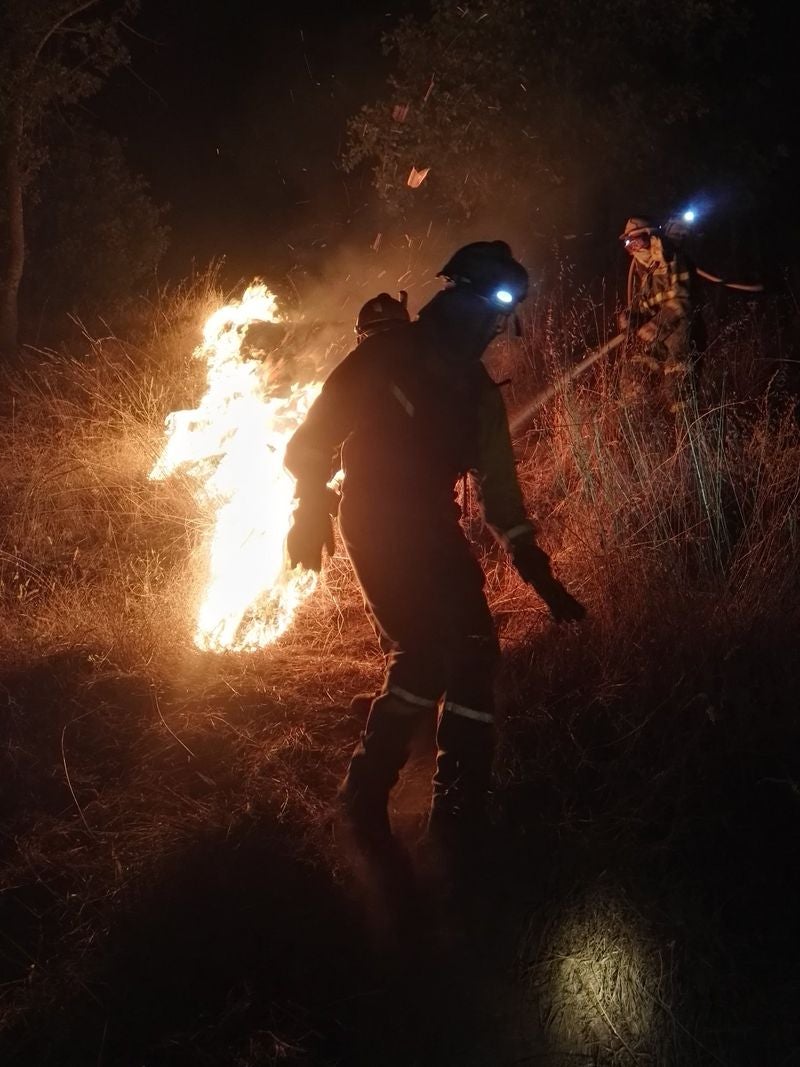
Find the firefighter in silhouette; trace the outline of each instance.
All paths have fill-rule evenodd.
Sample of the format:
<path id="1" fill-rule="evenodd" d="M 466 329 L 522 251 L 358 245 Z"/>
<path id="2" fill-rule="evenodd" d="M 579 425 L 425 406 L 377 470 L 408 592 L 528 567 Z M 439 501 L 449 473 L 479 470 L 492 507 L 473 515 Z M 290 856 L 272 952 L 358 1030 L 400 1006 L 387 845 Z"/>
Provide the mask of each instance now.
<path id="1" fill-rule="evenodd" d="M 696 362 L 698 352 L 702 350 L 702 322 L 697 310 L 696 290 L 697 280 L 694 265 L 662 232 L 659 226 L 647 217 L 630 217 L 619 237 L 631 259 L 628 290 L 628 308 L 620 316 L 620 329 L 631 331 L 638 343 L 638 352 L 633 358 L 661 379 L 664 402 L 669 411 L 676 413 L 681 410 Z"/>
<path id="2" fill-rule="evenodd" d="M 557 621 L 578 620 L 585 611 L 553 575 L 547 554 L 537 546 L 517 480 L 505 408 L 499 390 L 480 361 L 484 351 L 526 295 L 529 277 L 503 241 L 473 243 L 457 251 L 440 273 L 448 284 L 420 311 L 418 320 L 364 340 L 329 376 L 320 394 L 288 445 L 285 464 L 296 479 L 297 508 L 286 545 L 292 564 L 320 570 L 323 548 L 334 544 L 325 493 L 334 451 L 343 444 L 343 491 L 339 518 L 343 540 L 370 609 L 392 645 L 382 692 L 372 703 L 364 733 L 353 755 L 339 795 L 361 845 L 379 848 L 392 842 L 387 805 L 420 718 L 438 712 L 437 759 L 429 824 L 430 835 L 459 838 L 480 822 L 490 779 L 494 745 L 493 679 L 500 649 L 484 592 L 484 575 L 462 531 L 454 490 L 459 477 L 468 471 L 474 479 L 485 519 L 522 577 L 534 587 Z"/>
<path id="3" fill-rule="evenodd" d="M 384 292 L 369 300 L 359 310 L 354 328 L 357 343 L 360 344 L 369 337 L 386 332 L 410 322 L 410 316 L 407 309 L 408 293 L 401 289 L 396 299 Z M 393 642 L 381 628 L 380 624 L 373 614 L 368 600 L 365 597 L 365 610 L 376 634 L 382 653 L 387 657 L 393 649 Z M 368 712 L 376 694 L 361 693 L 355 696 L 350 703 L 351 710 Z M 341 466 L 341 455 L 337 463 Z"/>
<path id="4" fill-rule="evenodd" d="M 361 308 L 356 319 L 355 328 L 356 339 L 359 344 L 369 337 L 392 330 L 397 326 L 410 322 L 410 318 L 407 308 L 407 295 L 406 291 L 400 291 L 397 299 L 384 292 L 366 302 Z"/>

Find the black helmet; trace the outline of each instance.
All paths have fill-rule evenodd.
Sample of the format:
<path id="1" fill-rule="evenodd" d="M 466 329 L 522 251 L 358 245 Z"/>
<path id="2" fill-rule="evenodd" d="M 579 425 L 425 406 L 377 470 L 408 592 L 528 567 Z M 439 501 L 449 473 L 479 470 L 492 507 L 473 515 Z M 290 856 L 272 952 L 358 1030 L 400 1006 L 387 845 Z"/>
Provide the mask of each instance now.
<path id="1" fill-rule="evenodd" d="M 511 311 L 527 294 L 529 281 L 526 269 L 514 259 L 508 244 L 500 240 L 488 242 L 475 242 L 464 246 L 455 253 L 438 274 L 458 286 L 468 286 L 479 295 L 496 304 L 499 310 Z"/>
<path id="2" fill-rule="evenodd" d="M 360 337 L 366 337 L 411 321 L 406 305 L 407 297 L 406 292 L 401 292 L 398 299 L 393 298 L 389 294 L 384 292 L 366 302 L 359 311 L 355 326 L 355 332 Z"/>

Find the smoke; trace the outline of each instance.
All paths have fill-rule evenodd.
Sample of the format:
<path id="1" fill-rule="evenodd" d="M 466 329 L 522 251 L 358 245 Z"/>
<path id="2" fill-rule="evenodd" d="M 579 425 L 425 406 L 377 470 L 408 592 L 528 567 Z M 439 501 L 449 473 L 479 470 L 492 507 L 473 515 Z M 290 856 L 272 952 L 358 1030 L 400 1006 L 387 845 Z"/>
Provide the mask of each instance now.
<path id="1" fill-rule="evenodd" d="M 442 287 L 443 281 L 437 274 L 456 249 L 470 241 L 504 239 L 528 268 L 535 284 L 544 258 L 541 242 L 522 240 L 522 226 L 489 217 L 458 225 L 428 221 L 412 230 L 403 228 L 396 220 L 384 219 L 387 227 L 360 238 L 350 233 L 336 245 L 316 250 L 312 257 L 306 249 L 306 263 L 289 271 L 286 302 L 282 301 L 282 308 L 289 322 L 296 369 L 323 376 L 354 346 L 354 322 L 359 310 L 366 301 L 382 292 L 395 296 L 401 290 L 407 291 L 409 313 L 413 319 Z"/>
<path id="2" fill-rule="evenodd" d="M 267 285 L 280 293 L 279 308 L 283 320 L 280 324 L 258 323 L 249 328 L 245 342 L 248 357 L 269 362 L 271 390 L 278 392 L 293 383 L 323 379 L 355 345 L 354 327 L 358 311 L 366 301 L 384 291 L 394 295 L 401 289 L 409 291 L 409 310 L 412 316 L 436 293 L 442 284 L 435 274 L 444 261 L 423 243 L 404 236 L 385 241 L 382 234 L 376 234 L 371 241 L 346 243 L 318 258 L 313 267 L 296 267 L 288 273 L 286 284 L 281 285 L 266 272 L 264 279 Z"/>
<path id="3" fill-rule="evenodd" d="M 292 263 L 282 279 L 266 268 L 262 278 L 278 295 L 283 322 L 280 336 L 272 326 L 264 335 L 252 329 L 246 343 L 271 364 L 270 379 L 276 384 L 323 379 L 354 346 L 354 325 L 359 310 L 366 301 L 384 291 L 394 296 L 401 290 L 408 292 L 408 308 L 412 319 L 443 286 L 438 272 L 458 247 L 475 240 L 505 240 L 530 272 L 533 294 L 553 262 L 553 236 L 529 204 L 505 203 L 500 196 L 496 205 L 468 221 L 455 221 L 426 210 L 422 198 L 413 218 L 401 219 L 391 213 L 372 193 L 361 209 L 345 221 L 333 212 L 327 228 L 306 227 L 291 236 Z"/>

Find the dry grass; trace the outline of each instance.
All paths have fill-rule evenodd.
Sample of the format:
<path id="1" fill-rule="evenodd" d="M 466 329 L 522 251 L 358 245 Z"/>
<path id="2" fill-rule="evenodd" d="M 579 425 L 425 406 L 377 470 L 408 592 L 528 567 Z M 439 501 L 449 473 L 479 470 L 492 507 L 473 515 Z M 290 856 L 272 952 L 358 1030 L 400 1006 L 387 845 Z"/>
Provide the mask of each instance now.
<path id="1" fill-rule="evenodd" d="M 668 1062 L 680 1054 L 681 1038 L 670 1009 L 675 1000 L 675 968 L 667 946 L 666 953 L 626 897 L 602 881 L 562 901 L 559 909 L 545 921 L 544 928 L 535 930 L 536 943 L 531 948 L 528 974 L 551 1046 L 553 1063 L 569 1062 L 579 1050 L 588 1055 L 601 1047 L 607 1063 L 625 1065 L 637 1062 Z"/>
<path id="2" fill-rule="evenodd" d="M 88 338 L 81 357 L 39 353 L 25 369 L 4 372 L 0 446 L 3 511 L 0 533 L 4 719 L 3 883 L 10 916 L 0 954 L 9 1062 L 74 1063 L 273 1063 L 376 1062 L 339 1033 L 345 1023 L 325 1006 L 332 974 L 356 998 L 374 981 L 346 895 L 347 877 L 325 831 L 328 803 L 360 724 L 346 708 L 351 696 L 376 684 L 381 667 L 346 560 L 337 554 L 294 628 L 266 654 L 213 656 L 191 651 L 192 618 L 201 579 L 192 562 L 206 529 L 187 484 L 147 482 L 167 411 L 194 403 L 201 382 L 190 356 L 200 322 L 219 299 L 214 273 L 156 303 L 138 343 Z M 545 858 L 521 950 L 522 987 L 543 1034 L 543 1062 L 684 1064 L 781 1062 L 774 1050 L 800 1048 L 792 1020 L 796 970 L 767 964 L 788 921 L 794 871 L 779 869 L 796 812 L 798 573 L 800 439 L 793 411 L 769 384 L 761 329 L 746 315 L 714 343 L 698 393 L 680 419 L 664 418 L 642 378 L 638 396 L 619 360 L 602 364 L 544 410 L 520 445 L 520 475 L 557 570 L 591 609 L 586 627 L 557 630 L 479 530 L 473 528 L 506 652 L 500 695 L 505 717 L 498 763 L 497 809 L 524 854 Z M 603 317 L 588 298 L 565 309 L 541 302 L 513 356 L 512 408 L 603 331 Z M 173 934 L 153 918 L 159 908 L 170 918 L 185 955 L 193 961 L 192 931 L 222 922 L 228 940 L 192 973 L 165 949 L 152 999 L 125 978 L 141 938 L 169 947 Z M 299 972 L 263 975 L 250 943 L 268 953 L 291 929 Z M 116 996 L 155 1014 L 135 1046 Z M 73 1012 L 45 1038 L 33 1033 L 38 1021 L 65 1005 Z M 764 920 L 761 941 L 753 946 L 736 923 L 753 911 Z M 170 1011 L 171 986 L 182 980 L 195 999 Z M 291 903 L 258 909 L 274 881 Z M 205 878 L 191 923 L 181 908 Z M 411 1063 L 401 1038 L 385 1063 Z M 338 964 L 351 936 L 351 973 Z M 372 1020 L 379 1033 L 392 1009 Z M 242 908 L 255 925 L 236 925 Z"/>

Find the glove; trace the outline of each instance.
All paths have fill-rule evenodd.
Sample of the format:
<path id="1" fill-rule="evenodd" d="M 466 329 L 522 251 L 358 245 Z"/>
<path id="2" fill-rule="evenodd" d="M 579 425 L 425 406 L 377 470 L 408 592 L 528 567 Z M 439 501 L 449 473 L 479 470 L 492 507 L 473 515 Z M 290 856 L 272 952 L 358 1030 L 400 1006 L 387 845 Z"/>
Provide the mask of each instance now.
<path id="1" fill-rule="evenodd" d="M 547 605 L 554 620 L 558 622 L 580 621 L 586 616 L 586 610 L 582 604 L 576 600 L 552 574 L 549 558 L 546 553 L 533 542 L 525 542 L 516 546 L 513 551 L 513 559 L 514 565 L 523 580 L 530 584 Z"/>
<path id="2" fill-rule="evenodd" d="M 335 543 L 329 498 L 327 492 L 318 496 L 301 498 L 294 513 L 292 525 L 288 533 L 286 545 L 291 567 L 300 566 L 307 569 L 319 572 L 322 566 L 322 551 L 325 547 L 329 555 L 333 554 Z"/>
<path id="3" fill-rule="evenodd" d="M 651 344 L 655 342 L 658 336 L 659 328 L 655 320 L 651 319 L 643 324 L 637 331 L 637 335 L 640 340 L 647 344 Z"/>
<path id="4" fill-rule="evenodd" d="M 638 352 L 632 357 L 632 361 L 646 367 L 651 371 L 655 373 L 662 373 L 663 369 L 662 365 L 654 355 L 646 352 Z"/>
<path id="5" fill-rule="evenodd" d="M 564 622 L 581 621 L 586 617 L 586 609 L 580 602 L 576 600 L 556 578 L 551 576 L 548 582 L 534 586 L 535 590 L 547 605 L 554 621 L 558 623 Z"/>

